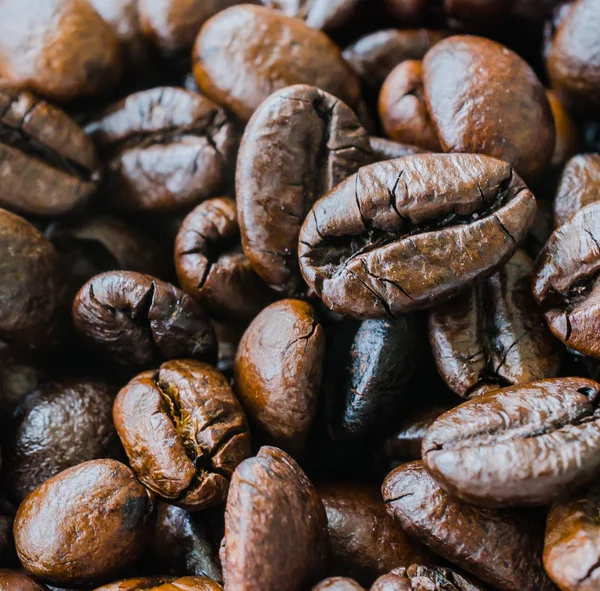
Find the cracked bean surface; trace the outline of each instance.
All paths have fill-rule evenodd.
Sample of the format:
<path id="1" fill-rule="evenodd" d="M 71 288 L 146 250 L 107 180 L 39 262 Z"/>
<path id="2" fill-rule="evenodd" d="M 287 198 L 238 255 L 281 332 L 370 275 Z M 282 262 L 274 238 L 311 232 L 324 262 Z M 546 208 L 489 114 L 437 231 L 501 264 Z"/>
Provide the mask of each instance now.
<path id="1" fill-rule="evenodd" d="M 206 577 L 192 576 L 179 577 L 181 578 L 169 577 L 147 577 L 128 579 L 108 584 L 94 590 L 96 591 L 222 591 L 222 587 L 217 583 Z"/>
<path id="2" fill-rule="evenodd" d="M 414 564 L 407 568 L 403 567 L 397 568 L 376 580 L 369 591 L 487 591 L 482 584 L 471 579 L 450 568 L 442 567 L 432 567 Z"/>
<path id="3" fill-rule="evenodd" d="M 509 164 L 486 156 L 466 154 L 422 154 L 366 166 L 316 202 L 302 227 L 299 240 L 299 257 L 302 274 L 309 285 L 332 311 L 360 318 L 388 318 L 437 305 L 453 297 L 474 281 L 491 274 L 511 257 L 533 223 L 536 210 L 535 198 Z"/>

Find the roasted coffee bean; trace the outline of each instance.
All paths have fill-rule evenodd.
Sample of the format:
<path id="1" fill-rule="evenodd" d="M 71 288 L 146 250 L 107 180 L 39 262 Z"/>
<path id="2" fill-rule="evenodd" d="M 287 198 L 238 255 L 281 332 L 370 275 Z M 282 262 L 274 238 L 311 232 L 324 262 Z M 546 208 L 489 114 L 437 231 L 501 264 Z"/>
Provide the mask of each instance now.
<path id="1" fill-rule="evenodd" d="M 371 591 L 486 591 L 482 584 L 473 582 L 472 580 L 452 569 L 444 567 L 431 567 L 414 564 L 406 568 L 402 567 L 395 569 L 378 579 L 371 588 Z"/>
<path id="2" fill-rule="evenodd" d="M 175 506 L 159 502 L 156 527 L 148 551 L 148 564 L 154 572 L 160 572 L 180 576 L 186 575 L 205 576 L 217 582 L 222 583 L 222 571 L 218 556 L 218 546 L 223 535 L 223 516 L 206 511 L 191 513 Z"/>
<path id="3" fill-rule="evenodd" d="M 570 108 L 593 112 L 600 106 L 600 100 L 597 90 L 600 83 L 600 39 L 596 33 L 600 24 L 600 5 L 598 0 L 578 0 L 573 2 L 562 12 L 560 20 L 547 51 L 546 66 L 554 89 Z"/>
<path id="4" fill-rule="evenodd" d="M 322 30 L 329 31 L 338 29 L 348 23 L 353 17 L 357 16 L 362 0 L 261 0 L 262 4 L 267 7 L 273 9 L 283 12 L 286 16 L 300 18 L 304 20 L 309 27 Z"/>
<path id="5" fill-rule="evenodd" d="M 360 103 L 360 84 L 358 79 L 343 59 L 339 49 L 324 33 L 311 28 L 299 20 L 259 6 L 242 5 L 230 8 L 219 13 L 205 24 L 197 38 L 193 49 L 194 75 L 200 90 L 217 103 L 227 108 L 243 121 L 248 121 L 252 114 L 267 97 L 275 91 L 294 84 L 311 84 L 333 95 L 354 109 Z"/>
<path id="6" fill-rule="evenodd" d="M 336 438 L 344 439 L 353 438 L 375 433 L 387 424 L 393 418 L 409 396 L 409 385 L 421 356 L 423 350 L 419 327 L 414 316 L 407 315 L 393 320 L 369 320 L 362 322 L 355 335 L 352 343 L 337 411 L 332 421 L 331 430 Z"/>
<path id="7" fill-rule="evenodd" d="M 387 136 L 396 141 L 416 145 L 433 152 L 438 152 L 442 151 L 436 130 L 429 115 L 423 91 L 422 62 L 418 60 L 406 60 L 394 68 L 383 84 L 379 98 L 379 113 L 383 127 Z"/>
<path id="8" fill-rule="evenodd" d="M 5 465 L 6 489 L 12 498 L 19 502 L 36 487 L 63 470 L 89 460 L 107 458 L 119 458 L 122 452 L 112 420 L 112 406 L 115 392 L 107 383 L 86 379 L 73 379 L 44 385 L 24 398 L 16 409 L 3 436 L 2 448 L 7 454 L 8 461 Z"/>
<path id="9" fill-rule="evenodd" d="M 85 341 L 122 365 L 147 366 L 167 358 L 189 357 L 210 362 L 216 360 L 216 343 L 214 330 L 200 305 L 174 286 L 148 275 L 129 271 L 112 271 L 95 276 L 80 289 L 73 304 L 73 322 Z"/>
<path id="10" fill-rule="evenodd" d="M 585 206 L 600 200 L 600 154 L 580 154 L 570 159 L 564 168 L 559 182 L 554 200 L 554 227 L 559 227 L 568 222 L 571 217 Z"/>
<path id="11" fill-rule="evenodd" d="M 597 481 L 587 490 L 557 503 L 551 507 L 547 521 L 544 554 L 544 563 L 546 570 L 555 583 L 562 589 L 568 591 L 594 591 L 600 584 L 600 529 L 598 519 L 600 508 L 600 486 Z"/>
<path id="12" fill-rule="evenodd" d="M 427 152 L 428 151 L 417 146 L 396 142 L 385 138 L 371 137 L 370 140 L 371 148 L 373 152 L 373 162 L 379 162 Z"/>
<path id="13" fill-rule="evenodd" d="M 552 113 L 543 87 L 533 71 L 523 59 L 502 45 L 482 37 L 456 36 L 441 41 L 428 52 L 423 61 L 423 78 L 426 101 L 443 149 L 448 152 L 482 153 L 508 162 L 526 179 L 536 179 L 550 163 L 555 145 L 555 133 Z"/>
<path id="14" fill-rule="evenodd" d="M 271 299 L 268 289 L 252 268 L 249 260 L 242 251 L 240 243 L 240 229 L 238 224 L 235 200 L 223 197 L 206 201 L 195 208 L 184 220 L 179 230 L 175 243 L 175 266 L 180 285 L 185 292 L 201 301 L 211 316 L 234 320 L 254 317 Z"/>
<path id="15" fill-rule="evenodd" d="M 359 77 L 365 86 L 372 92 L 378 93 L 384 81 L 395 67 L 406 60 L 421 60 L 430 48 L 444 37 L 443 32 L 425 29 L 410 29 L 406 30 L 389 29 L 372 33 L 361 38 L 344 50 L 342 55 Z"/>
<path id="16" fill-rule="evenodd" d="M 307 434 L 315 416 L 323 369 L 323 357 L 325 349 L 325 334 L 311 306 L 307 303 L 297 300 L 281 300 L 264 309 L 252 322 L 242 338 L 237 351 L 235 365 L 235 384 L 236 392 L 249 416 L 266 439 L 294 452 L 299 452 L 304 448 Z"/>
<path id="17" fill-rule="evenodd" d="M 292 296 L 307 290 L 298 270 L 297 243 L 301 225 L 314 202 L 372 159 L 368 135 L 352 111 L 338 99 L 316 88 L 304 85 L 298 85 L 275 92 L 255 112 L 246 129 L 239 152 L 236 177 L 236 190 L 238 213 L 244 251 L 258 275 L 275 290 Z"/>
<path id="18" fill-rule="evenodd" d="M 533 283 L 534 296 L 544 312 L 546 320 L 553 334 L 568 346 L 585 355 L 600 358 L 600 342 L 597 329 L 600 318 L 597 301 L 598 286 L 596 281 L 600 266 L 600 201 L 584 207 L 552 234 L 538 258 Z"/>
<path id="19" fill-rule="evenodd" d="M 234 5 L 244 3 L 240 0 L 206 0 L 199 2 L 195 0 L 138 0 L 138 8 L 141 27 L 143 31 L 162 51 L 186 51 L 191 49 L 195 38 L 204 23 L 210 18 L 219 12 Z"/>
<path id="20" fill-rule="evenodd" d="M 180 88 L 170 87 L 158 87 L 133 94 L 112 106 L 85 128 L 97 144 L 104 162 L 105 195 L 112 207 L 134 211 L 173 211 L 193 205 L 204 199 L 214 196 L 227 185 L 232 169 L 237 143 L 236 132 L 226 113 L 206 97 Z"/>
<path id="21" fill-rule="evenodd" d="M 214 581 L 204 577 L 198 577 L 190 576 L 175 579 L 170 577 L 148 577 L 133 579 L 128 579 L 99 587 L 94 591 L 196 591 L 222 591 L 222 587 Z"/>
<path id="22" fill-rule="evenodd" d="M 58 216 L 85 204 L 96 189 L 98 163 L 94 145 L 81 128 L 64 112 L 28 92 L 6 88 L 0 90 L 0 206 L 23 213 L 46 216 Z"/>
<path id="23" fill-rule="evenodd" d="M 357 582 L 351 579 L 342 577 L 333 577 L 324 580 L 314 587 L 313 586 L 312 591 L 366 591 Z"/>
<path id="24" fill-rule="evenodd" d="M 492 273 L 509 259 L 533 222 L 536 208 L 534 197 L 508 164 L 485 156 L 469 155 L 435 155 L 423 154 L 375 164 L 361 169 L 317 202 L 306 219 L 300 232 L 299 255 L 301 270 L 306 281 L 333 311 L 360 318 L 386 318 L 437 305 L 454 296 L 475 280 Z"/>
<path id="25" fill-rule="evenodd" d="M 556 135 L 554 153 L 551 162 L 551 167 L 561 167 L 572 157 L 577 153 L 581 142 L 578 127 L 565 108 L 555 91 L 547 90 L 546 93 L 552 112 L 555 125 L 555 129 Z"/>
<path id="26" fill-rule="evenodd" d="M 37 582 L 26 574 L 20 572 L 4 569 L 0 569 L 0 591 L 47 591 L 47 587 Z"/>
<path id="27" fill-rule="evenodd" d="M 164 363 L 157 371 L 147 371 L 140 374 L 120 391 L 115 401 L 113 413 L 116 428 L 133 469 L 144 484 L 166 501 L 184 508 L 198 510 L 225 502 L 231 476 L 237 465 L 250 455 L 250 441 L 244 414 L 225 377 L 210 365 L 190 360 L 177 360 Z"/>
<path id="28" fill-rule="evenodd" d="M 408 566 L 414 562 L 427 563 L 433 558 L 424 546 L 407 536 L 387 513 L 380 491 L 374 487 L 345 483 L 338 483 L 316 487 L 327 513 L 329 537 L 328 571 L 337 574 L 342 574 L 353 578 L 365 585 L 369 585 L 379 576 L 399 566 Z"/>
<path id="29" fill-rule="evenodd" d="M 434 309 L 429 316 L 429 336 L 439 373 L 451 389 L 462 398 L 471 398 L 505 386 L 527 383 L 538 379 L 556 377 L 560 368 L 559 344 L 549 331 L 531 293 L 531 281 L 534 267 L 532 261 L 522 250 L 518 250 L 504 267 L 489 278 L 454 300 Z"/>
<path id="30" fill-rule="evenodd" d="M 86 0 L 30 0 L 25 8 L 19 0 L 4 0 L 0 6 L 0 76 L 22 87 L 26 87 L 52 100 L 63 101 L 107 92 L 118 80 L 122 67 L 119 43 L 110 27 Z"/>
<path id="31" fill-rule="evenodd" d="M 0 338 L 16 345 L 28 347 L 46 344 L 53 338 L 56 320 L 65 297 L 63 278 L 58 254 L 50 242 L 46 240 L 36 228 L 22 218 L 0 208 L 0 303 Z"/>
<path id="32" fill-rule="evenodd" d="M 228 590 L 257 589 L 264 591 L 301 591 L 309 585 L 318 581 L 324 571 L 327 546 L 327 522 L 324 509 L 316 491 L 304 473 L 292 458 L 277 448 L 263 446 L 256 457 L 246 460 L 239 465 L 233 476 L 225 514 L 225 538 L 221 556 L 225 585 Z"/>
<path id="33" fill-rule="evenodd" d="M 543 534 L 543 521 L 531 511 L 522 512 L 512 509 L 497 509 L 481 508 L 456 499 L 444 491 L 426 472 L 421 462 L 413 462 L 399 467 L 390 473 L 384 481 L 382 492 L 389 513 L 397 520 L 404 531 L 459 567 L 469 571 L 483 581 L 502 591 L 557 591 L 544 571 L 542 564 Z"/>
<path id="34" fill-rule="evenodd" d="M 141 556 L 151 531 L 153 504 L 147 492 L 129 468 L 114 460 L 93 460 L 68 469 L 48 480 L 27 497 L 20 506 L 15 519 L 14 533 L 18 557 L 27 571 L 44 581 L 58 585 L 82 586 L 113 577 Z"/>
<path id="35" fill-rule="evenodd" d="M 556 378 L 497 390 L 462 404 L 444 414 L 433 423 L 423 439 L 422 452 L 425 467 L 450 493 L 466 501 L 486 506 L 546 505 L 577 487 L 591 482 L 600 472 L 600 413 L 597 409 L 600 399 L 600 384 L 583 378 Z"/>
<path id="36" fill-rule="evenodd" d="M 46 228 L 45 235 L 55 246 L 69 270 L 73 289 L 77 291 L 86 282 L 94 276 L 103 272 L 114 270 L 129 270 L 160 277 L 166 274 L 166 260 L 161 248 L 153 239 L 138 231 L 119 218 L 103 215 L 94 215 L 77 221 L 52 223 Z"/>

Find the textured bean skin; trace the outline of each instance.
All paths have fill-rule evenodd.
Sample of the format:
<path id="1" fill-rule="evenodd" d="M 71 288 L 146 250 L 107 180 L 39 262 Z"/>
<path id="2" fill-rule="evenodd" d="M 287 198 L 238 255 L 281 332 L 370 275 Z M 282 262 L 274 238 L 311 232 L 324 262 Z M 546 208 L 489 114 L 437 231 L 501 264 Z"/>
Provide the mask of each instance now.
<path id="1" fill-rule="evenodd" d="M 222 591 L 222 587 L 215 582 L 205 577 L 188 576 L 179 578 L 163 577 L 148 577 L 124 580 L 99 587 L 94 591 Z"/>
<path id="2" fill-rule="evenodd" d="M 596 202 L 585 207 L 572 216 L 567 222 L 553 232 L 537 259 L 533 285 L 533 293 L 545 316 L 551 332 L 569 347 L 591 357 L 600 358 L 600 342 L 597 337 L 600 320 L 600 311 L 598 307 L 598 287 L 596 280 L 600 267 L 600 203 Z"/>
<path id="3" fill-rule="evenodd" d="M 524 179 L 534 179 L 542 173 L 552 158 L 555 142 L 555 133 L 552 113 L 543 87 L 528 64 L 514 53 L 501 45 L 481 37 L 455 36 L 441 41 L 430 50 L 423 60 L 423 78 L 426 101 L 443 149 L 447 152 L 468 152 L 481 153 L 509 162 Z"/>
<path id="4" fill-rule="evenodd" d="M 407 568 L 400 567 L 381 577 L 375 582 L 370 591 L 419 591 L 427 589 L 427 591 L 486 591 L 482 584 L 477 583 L 450 568 L 440 567 L 431 567 L 415 564 Z"/>
<path id="5" fill-rule="evenodd" d="M 113 414 L 115 425 L 133 469 L 144 484 L 167 501 L 187 509 L 198 510 L 225 502 L 230 479 L 236 466 L 250 454 L 250 444 L 246 421 L 240 406 L 224 376 L 207 364 L 189 360 L 177 360 L 164 363 L 158 370 L 141 373 L 119 392 L 114 405 Z"/>
<path id="6" fill-rule="evenodd" d="M 597 517 L 600 505 L 600 488 L 596 482 L 589 489 L 554 504 L 550 509 L 547 522 L 544 552 L 544 565 L 549 575 L 560 588 L 570 591 L 592 591 L 600 586 L 600 571 L 598 567 L 600 560 L 600 530 Z"/>
<path id="7" fill-rule="evenodd" d="M 153 505 L 147 492 L 128 467 L 114 460 L 93 460 L 68 469 L 48 480 L 35 490 L 20 506 L 15 519 L 15 541 L 19 558 L 27 571 L 43 580 L 56 585 L 88 585 L 116 575 L 139 558 L 147 541 L 152 520 Z"/>
<path id="8" fill-rule="evenodd" d="M 600 384 L 583 378 L 556 378 L 494 391 L 464 403 L 441 416 L 430 427 L 422 442 L 422 454 L 425 467 L 450 493 L 464 500 L 485 506 L 546 505 L 573 489 L 591 482 L 600 472 L 600 417 L 597 408 L 600 401 Z"/>
<path id="9" fill-rule="evenodd" d="M 37 582 L 26 574 L 6 569 L 0 569 L 0 591 L 44 591 L 48 590 L 45 586 Z"/>
<path id="10" fill-rule="evenodd" d="M 533 273 L 533 262 L 522 250 L 518 250 L 502 269 L 455 300 L 433 310 L 429 317 L 429 336 L 439 373 L 454 392 L 465 398 L 470 398 L 507 385 L 522 384 L 543 378 L 556 377 L 560 368 L 559 344 L 549 331 L 531 293 L 531 280 Z"/>
<path id="11" fill-rule="evenodd" d="M 311 28 L 299 20 L 259 6 L 241 5 L 222 11 L 206 23 L 196 39 L 193 52 L 193 71 L 198 86 L 203 93 L 232 112 L 243 121 L 248 121 L 255 110 L 273 91 L 296 84 L 308 84 L 316 86 L 340 99 L 352 108 L 357 108 L 360 98 L 360 87 L 358 79 L 342 58 L 339 50 L 324 33 Z"/>
<path id="12" fill-rule="evenodd" d="M 225 514 L 225 544 L 222 550 L 225 587 L 230 591 L 240 591 L 248 589 L 260 589 L 264 591 L 300 591 L 308 585 L 318 581 L 325 567 L 327 536 L 327 520 L 322 504 L 314 488 L 298 465 L 286 454 L 277 448 L 263 447 L 255 458 L 248 459 L 240 464 L 233 476 Z"/>
<path id="13" fill-rule="evenodd" d="M 364 165 L 370 163 L 371 151 L 367 134 L 350 108 L 333 96 L 316 88 L 305 85 L 297 85 L 273 93 L 255 112 L 245 131 L 239 153 L 236 176 L 236 193 L 243 248 L 256 272 L 275 290 L 291 296 L 307 290 L 300 275 L 296 253 L 300 227 L 314 202 Z"/>
<path id="14" fill-rule="evenodd" d="M 472 573 L 483 581 L 502 591 L 555 591 L 555 587 L 545 573 L 542 564 L 543 526 L 531 513 L 522 513 L 515 510 L 481 508 L 455 499 L 443 490 L 426 472 L 421 462 L 413 462 L 396 468 L 385 479 L 382 492 L 388 511 L 408 534 L 418 539 L 444 558 Z"/>
<path id="15" fill-rule="evenodd" d="M 312 588 L 312 591 L 364 591 L 364 589 L 355 581 L 351 579 L 343 577 L 331 577 L 320 582 L 319 584 Z"/>
<path id="16" fill-rule="evenodd" d="M 533 222 L 536 207 L 534 197 L 508 164 L 484 156 L 468 155 L 435 155 L 423 154 L 375 164 L 363 168 L 317 202 L 306 219 L 300 232 L 299 255 L 301 270 L 306 281 L 332 311 L 360 318 L 385 318 L 436 305 L 455 295 L 470 282 L 492 273 L 509 259 Z M 431 202 L 431 194 L 437 195 L 437 201 Z"/>
<path id="17" fill-rule="evenodd" d="M 235 367 L 235 384 L 236 392 L 249 417 L 267 439 L 285 448 L 300 452 L 304 447 L 307 434 L 315 415 L 322 375 L 325 344 L 325 334 L 311 306 L 299 300 L 282 300 L 264 309 L 252 322 L 242 337 L 236 354 Z"/>
<path id="18" fill-rule="evenodd" d="M 305 20 L 306 24 L 312 28 L 328 31 L 338 29 L 342 27 L 356 15 L 361 4 L 361 0 L 262 0 L 263 5 L 273 9 L 282 11 L 285 15 L 298 18 Z"/>

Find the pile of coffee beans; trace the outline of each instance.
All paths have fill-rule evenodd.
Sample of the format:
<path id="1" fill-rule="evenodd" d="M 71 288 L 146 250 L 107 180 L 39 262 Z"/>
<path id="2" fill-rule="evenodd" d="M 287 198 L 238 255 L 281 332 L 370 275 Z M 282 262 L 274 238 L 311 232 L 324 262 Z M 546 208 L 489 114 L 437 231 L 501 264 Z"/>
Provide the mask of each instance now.
<path id="1" fill-rule="evenodd" d="M 600 0 L 0 0 L 0 591 L 600 591 Z"/>

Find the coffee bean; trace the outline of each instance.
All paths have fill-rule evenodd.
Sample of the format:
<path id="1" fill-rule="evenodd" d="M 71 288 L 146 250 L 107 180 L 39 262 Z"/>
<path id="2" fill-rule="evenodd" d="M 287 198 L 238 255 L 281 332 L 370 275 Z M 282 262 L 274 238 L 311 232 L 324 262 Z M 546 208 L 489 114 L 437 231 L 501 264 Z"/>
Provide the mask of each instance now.
<path id="1" fill-rule="evenodd" d="M 0 76 L 21 87 L 26 87 L 41 95 L 57 101 L 66 101 L 108 91 L 120 77 L 122 65 L 118 40 L 109 26 L 86 0 L 31 0 L 25 9 L 20 0 L 5 0 L 0 7 Z"/>
<path id="2" fill-rule="evenodd" d="M 16 516 L 14 529 L 16 546 L 20 561 L 28 572 L 44 581 L 55 584 L 88 585 L 114 576 L 139 558 L 149 537 L 153 506 L 148 494 L 128 467 L 114 460 L 93 460 L 68 469 L 48 480 L 32 492 L 20 506 Z"/>
<path id="3" fill-rule="evenodd" d="M 197 510 L 225 502 L 231 476 L 236 466 L 250 454 L 250 442 L 245 418 L 240 406 L 224 376 L 207 364 L 189 360 L 165 362 L 157 371 L 142 372 L 120 391 L 115 401 L 113 413 L 116 428 L 133 469 L 144 484 L 165 500 L 182 507 Z"/>
<path id="4" fill-rule="evenodd" d="M 112 420 L 112 405 L 115 393 L 109 385 L 101 381 L 71 379 L 45 385 L 25 397 L 16 409 L 3 436 L 2 448 L 8 453 L 8 461 L 5 465 L 6 489 L 14 500 L 20 501 L 36 487 L 63 470 L 89 460 L 105 458 L 119 459 L 122 452 Z"/>
<path id="5" fill-rule="evenodd" d="M 596 202 L 585 207 L 575 214 L 564 224 L 554 231 L 537 259 L 533 283 L 534 296 L 544 313 L 547 322 L 552 333 L 569 347 L 585 355 L 600 358 L 600 342 L 597 337 L 597 324 L 600 320 L 596 302 L 596 278 L 600 262 L 600 203 Z"/>
<path id="6" fill-rule="evenodd" d="M 554 152 L 551 162 L 551 167 L 561 167 L 572 157 L 579 151 L 579 147 L 581 143 L 580 133 L 576 124 L 555 92 L 547 89 L 546 93 L 552 112 L 555 125 L 556 137 Z"/>
<path id="7" fill-rule="evenodd" d="M 548 330 L 531 294 L 531 280 L 533 273 L 533 262 L 523 251 L 518 250 L 503 268 L 484 282 L 480 283 L 459 298 L 433 310 L 429 317 L 429 336 L 439 373 L 453 391 L 464 398 L 471 398 L 504 386 L 527 383 L 535 380 L 556 376 L 560 368 L 560 354 L 557 342 Z"/>
<path id="8" fill-rule="evenodd" d="M 0 338 L 14 344 L 27 347 L 47 344 L 52 340 L 59 311 L 64 302 L 65 294 L 62 274 L 59 264 L 59 256 L 49 241 L 46 240 L 36 228 L 22 218 L 0 208 L 0 303 Z"/>
<path id="9" fill-rule="evenodd" d="M 236 132 L 226 113 L 207 98 L 180 88 L 159 87 L 133 94 L 112 106 L 85 128 L 96 142 L 103 160 L 106 185 L 104 193 L 114 208 L 134 211 L 173 211 L 190 206 L 215 195 L 227 185 L 237 146 Z"/>
<path id="10" fill-rule="evenodd" d="M 235 363 L 235 389 L 251 420 L 267 439 L 297 453 L 304 448 L 307 434 L 315 415 L 321 382 L 325 344 L 325 337 L 323 329 L 310 305 L 298 300 L 282 300 L 264 309 L 252 322 L 244 334 L 237 351 Z"/>
<path id="11" fill-rule="evenodd" d="M 394 68 L 383 84 L 379 98 L 379 114 L 384 129 L 387 136 L 396 141 L 416 145 L 428 151 L 438 152 L 442 151 L 437 133 L 429 115 L 423 91 L 422 64 L 421 60 L 406 60 Z"/>
<path id="12" fill-rule="evenodd" d="M 565 501 L 560 501 L 552 506 L 548 516 L 544 552 L 544 565 L 549 575 L 560 588 L 570 591 L 591 591 L 600 585 L 600 571 L 598 567 L 600 560 L 600 553 L 599 549 L 600 533 L 598 522 L 598 516 L 600 505 L 600 487 L 595 482 L 587 491 L 569 496 Z"/>
<path id="13" fill-rule="evenodd" d="M 351 579 L 342 577 L 333 577 L 324 580 L 312 588 L 312 591 L 366 591 L 357 582 Z"/>
<path id="14" fill-rule="evenodd" d="M 280 11 L 287 16 L 299 18 L 303 19 L 309 27 L 329 31 L 338 29 L 349 22 L 353 17 L 357 16 L 362 0 L 261 0 L 263 5 L 269 8 Z"/>
<path id="15" fill-rule="evenodd" d="M 509 165 L 489 157 L 472 155 L 435 155 L 423 154 L 375 164 L 362 168 L 316 203 L 300 231 L 299 254 L 301 270 L 306 281 L 332 310 L 358 318 L 385 318 L 436 305 L 456 295 L 473 281 L 492 273 L 509 259 L 533 222 L 536 200 Z"/>
<path id="16" fill-rule="evenodd" d="M 238 224 L 235 201 L 228 198 L 219 198 L 206 201 L 195 208 L 184 220 L 179 230 L 175 243 L 175 264 L 179 282 L 185 292 L 201 301 L 212 316 L 230 319 L 253 318 L 271 299 L 270 292 L 252 268 L 249 260 L 242 251 L 240 243 L 240 229 Z"/>
<path id="17" fill-rule="evenodd" d="M 406 568 L 402 566 L 379 578 L 371 588 L 371 591 L 420 591 L 426 589 L 430 591 L 486 591 L 481 583 L 475 583 L 469 578 L 451 569 L 443 567 L 431 567 L 414 564 Z"/>
<path id="18" fill-rule="evenodd" d="M 433 556 L 418 542 L 408 537 L 387 513 L 380 492 L 374 487 L 345 483 L 322 485 L 317 488 L 327 514 L 329 535 L 329 547 L 328 572 L 349 576 L 368 586 L 378 577 L 397 567 L 408 566 L 414 562 L 429 563 Z"/>
<path id="19" fill-rule="evenodd" d="M 600 154 L 579 154 L 569 160 L 563 170 L 559 181 L 554 199 L 554 224 L 557 228 L 568 222 L 572 216 L 581 210 L 585 206 L 600 200 Z"/>
<path id="20" fill-rule="evenodd" d="M 373 153 L 373 161 L 374 163 L 403 157 L 427 152 L 428 151 L 417 146 L 396 142 L 385 138 L 371 137 L 370 142 Z"/>
<path id="21" fill-rule="evenodd" d="M 556 378 L 497 390 L 462 404 L 444 414 L 433 423 L 423 439 L 422 452 L 425 467 L 450 493 L 464 500 L 485 506 L 544 505 L 564 495 L 574 488 L 589 483 L 600 473 L 600 418 L 597 411 L 600 393 L 600 384 L 583 378 Z"/>
<path id="22" fill-rule="evenodd" d="M 441 41 L 430 50 L 423 60 L 423 78 L 426 101 L 443 149 L 447 152 L 481 153 L 509 162 L 524 179 L 536 179 L 551 161 L 555 143 L 555 134 L 552 113 L 543 88 L 532 69 L 519 56 L 500 44 L 481 37 L 455 36 Z"/>
<path id="23" fill-rule="evenodd" d="M 397 18 L 399 23 L 418 24 L 422 23 L 425 18 L 429 5 L 434 3 L 427 2 L 429 0 L 383 0 L 384 4 L 392 15 Z"/>
<path id="24" fill-rule="evenodd" d="M 105 585 L 96 589 L 95 591 L 142 591 L 146 590 L 151 591 L 222 591 L 222 587 L 210 579 L 203 577 L 184 577 L 175 579 L 170 577 L 145 577 L 143 578 L 129 579 Z"/>
<path id="25" fill-rule="evenodd" d="M 24 573 L 4 569 L 0 569 L 0 591 L 47 591 L 47 587 L 39 583 Z"/>
<path id="26" fill-rule="evenodd" d="M 233 476 L 225 514 L 225 537 L 222 555 L 225 585 L 227 589 L 254 589 L 286 591 L 301 591 L 309 585 L 318 581 L 325 567 L 327 536 L 327 523 L 324 509 L 314 488 L 304 473 L 292 458 L 277 448 L 263 447 L 258 453 L 257 457 L 246 460 L 239 465 Z"/>
<path id="27" fill-rule="evenodd" d="M 275 91 L 296 84 L 308 84 L 313 85 L 337 97 L 352 108 L 356 108 L 360 100 L 360 85 L 358 79 L 342 58 L 339 48 L 333 44 L 325 34 L 311 28 L 299 20 L 259 6 L 241 5 L 224 10 L 208 21 L 198 35 L 193 49 L 194 75 L 201 91 L 220 105 L 224 106 L 243 121 L 248 121 L 252 114 L 265 99 Z"/>
<path id="28" fill-rule="evenodd" d="M 255 112 L 245 131 L 238 159 L 236 178 L 236 191 L 243 248 L 256 272 L 274 289 L 290 296 L 299 294 L 306 290 L 299 272 L 296 250 L 301 225 L 314 202 L 372 159 L 368 136 L 351 110 L 338 99 L 316 88 L 304 85 L 298 85 L 273 93 Z"/>
<path id="29" fill-rule="evenodd" d="M 421 462 L 413 462 L 397 468 L 388 475 L 384 482 L 382 492 L 388 511 L 398 522 L 408 535 L 416 538 L 456 565 L 472 573 L 483 581 L 502 591 L 555 591 L 555 587 L 545 573 L 542 565 L 543 521 L 531 511 L 522 512 L 512 509 L 493 509 L 477 507 L 456 499 L 444 491 L 425 471 Z"/>
<path id="30" fill-rule="evenodd" d="M 73 304 L 73 322 L 85 341 L 118 363 L 125 365 L 146 366 L 159 362 L 165 358 L 188 357 L 201 360 L 212 361 L 216 360 L 216 345 L 214 331 L 202 308 L 194 300 L 172 285 L 148 275 L 127 271 L 112 271 L 95 276 L 80 289 Z"/>

